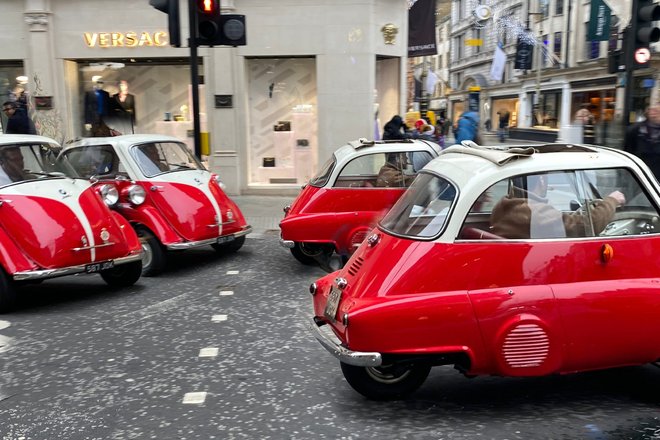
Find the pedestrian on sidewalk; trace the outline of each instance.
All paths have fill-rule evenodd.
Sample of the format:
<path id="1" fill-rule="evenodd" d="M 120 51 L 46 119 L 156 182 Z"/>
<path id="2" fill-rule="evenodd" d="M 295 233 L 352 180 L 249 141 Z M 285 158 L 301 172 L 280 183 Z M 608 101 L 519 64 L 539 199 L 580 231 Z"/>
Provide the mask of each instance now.
<path id="1" fill-rule="evenodd" d="M 36 134 L 36 129 L 34 124 L 27 113 L 27 109 L 20 105 L 14 101 L 8 101 L 3 104 L 3 110 L 8 118 L 4 133 L 9 134 Z"/>
<path id="2" fill-rule="evenodd" d="M 509 110 L 502 110 L 497 112 L 499 118 L 498 125 L 498 134 L 500 142 L 504 142 L 508 131 L 510 116 Z"/>
<path id="3" fill-rule="evenodd" d="M 660 104 L 654 104 L 645 111 L 646 119 L 629 127 L 626 132 L 624 142 L 624 150 L 636 155 L 649 167 L 658 180 L 660 177 Z"/>

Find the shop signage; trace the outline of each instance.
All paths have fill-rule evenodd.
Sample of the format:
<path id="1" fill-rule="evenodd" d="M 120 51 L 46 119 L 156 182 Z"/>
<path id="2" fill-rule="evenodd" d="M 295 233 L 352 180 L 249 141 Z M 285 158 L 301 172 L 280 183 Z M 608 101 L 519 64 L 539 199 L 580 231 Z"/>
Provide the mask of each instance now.
<path id="1" fill-rule="evenodd" d="M 606 4 L 604 0 L 592 0 L 590 8 L 590 19 L 588 29 L 587 41 L 605 41 L 609 40 L 611 16 L 611 8 Z"/>
<path id="2" fill-rule="evenodd" d="M 116 47 L 135 47 L 156 46 L 160 47 L 169 45 L 169 34 L 163 31 L 151 32 L 142 31 L 141 33 L 131 31 L 127 32 L 85 32 L 83 36 L 85 42 L 88 47 L 115 48 Z"/>
<path id="3" fill-rule="evenodd" d="M 532 68 L 533 46 L 527 41 L 519 37 L 517 44 L 517 48 L 514 63 L 514 69 L 531 70 Z"/>

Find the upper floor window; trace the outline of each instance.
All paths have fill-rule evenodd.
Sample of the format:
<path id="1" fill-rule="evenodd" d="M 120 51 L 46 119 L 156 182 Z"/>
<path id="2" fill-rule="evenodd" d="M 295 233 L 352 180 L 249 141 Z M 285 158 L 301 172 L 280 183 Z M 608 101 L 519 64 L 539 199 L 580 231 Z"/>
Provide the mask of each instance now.
<path id="1" fill-rule="evenodd" d="M 558 15 L 562 15 L 563 13 L 564 4 L 564 0 L 554 0 L 556 1 L 555 6 L 555 14 Z"/>

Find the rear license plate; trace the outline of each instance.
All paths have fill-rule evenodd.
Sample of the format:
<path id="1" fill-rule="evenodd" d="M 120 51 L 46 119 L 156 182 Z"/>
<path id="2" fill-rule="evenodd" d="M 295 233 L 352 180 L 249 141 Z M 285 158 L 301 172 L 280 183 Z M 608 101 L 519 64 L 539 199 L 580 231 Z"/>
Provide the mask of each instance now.
<path id="1" fill-rule="evenodd" d="M 324 316 L 333 321 L 336 321 L 336 316 L 341 296 L 342 291 L 336 287 L 332 287 L 324 310 Z"/>
<path id="2" fill-rule="evenodd" d="M 114 261 L 106 261 L 102 262 L 85 265 L 85 272 L 88 273 L 94 273 L 113 268 L 114 266 Z"/>
<path id="3" fill-rule="evenodd" d="M 217 238 L 216 241 L 217 244 L 221 244 L 230 242 L 235 240 L 235 237 L 232 235 L 228 235 L 226 236 L 222 236 Z"/>

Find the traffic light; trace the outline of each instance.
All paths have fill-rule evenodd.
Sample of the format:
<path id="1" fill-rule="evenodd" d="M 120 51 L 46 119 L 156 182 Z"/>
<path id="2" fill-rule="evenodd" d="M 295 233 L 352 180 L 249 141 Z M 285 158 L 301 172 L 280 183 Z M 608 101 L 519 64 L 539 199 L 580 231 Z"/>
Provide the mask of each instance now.
<path id="1" fill-rule="evenodd" d="M 168 14 L 168 28 L 170 43 L 171 46 L 180 47 L 181 43 L 179 19 L 179 0 L 150 0 L 149 4 L 158 10 L 167 14 Z"/>
<path id="2" fill-rule="evenodd" d="M 220 14 L 220 0 L 195 0 L 197 3 L 196 26 L 197 24 L 196 41 L 198 46 L 213 46 L 220 45 L 233 46 L 246 45 L 245 19 L 245 15 L 229 14 Z"/>
<path id="3" fill-rule="evenodd" d="M 653 0 L 637 0 L 637 10 L 633 12 L 633 18 L 631 22 L 633 26 L 632 33 L 634 40 L 633 64 L 634 68 L 644 68 L 649 66 L 651 57 L 650 47 L 650 43 L 660 41 L 660 28 L 656 27 L 653 22 L 660 20 L 660 4 L 653 4 Z"/>

